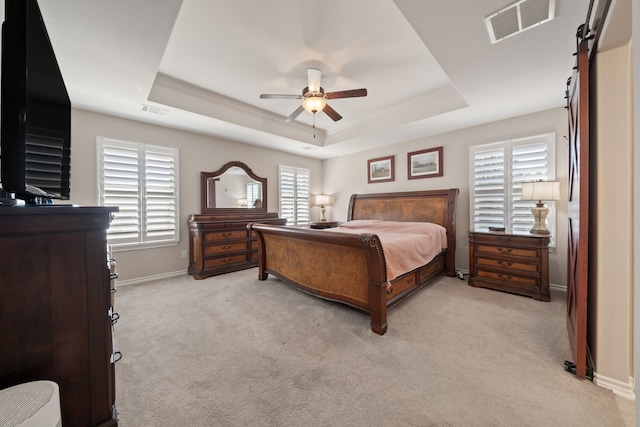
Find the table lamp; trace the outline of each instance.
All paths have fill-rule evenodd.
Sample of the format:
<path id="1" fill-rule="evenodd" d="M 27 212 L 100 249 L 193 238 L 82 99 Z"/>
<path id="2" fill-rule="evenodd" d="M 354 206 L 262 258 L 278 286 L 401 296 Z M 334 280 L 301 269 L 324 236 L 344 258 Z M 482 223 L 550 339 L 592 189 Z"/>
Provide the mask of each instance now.
<path id="1" fill-rule="evenodd" d="M 316 196 L 315 201 L 316 199 L 316 205 L 320 205 L 321 206 L 321 210 L 320 221 L 326 221 L 325 214 L 325 205 L 329 205 L 329 196 L 320 194 Z"/>
<path id="2" fill-rule="evenodd" d="M 560 183 L 552 181 L 538 181 L 536 182 L 526 182 L 522 184 L 522 189 L 521 200 L 525 201 L 529 200 L 533 200 L 537 201 L 536 206 L 531 209 L 535 222 L 534 227 L 530 230 L 530 234 L 545 235 L 551 234 L 546 225 L 546 218 L 550 209 L 545 207 L 543 201 L 549 201 L 560 200 Z"/>

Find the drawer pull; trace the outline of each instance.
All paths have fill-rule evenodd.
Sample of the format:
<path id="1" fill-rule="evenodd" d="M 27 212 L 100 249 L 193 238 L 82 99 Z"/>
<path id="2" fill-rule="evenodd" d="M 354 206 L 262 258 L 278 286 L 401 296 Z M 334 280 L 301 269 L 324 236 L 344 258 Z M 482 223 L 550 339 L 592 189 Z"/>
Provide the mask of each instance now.
<path id="1" fill-rule="evenodd" d="M 222 246 L 223 251 L 224 250 L 228 250 L 231 249 L 231 246 L 227 245 L 228 246 Z"/>
<path id="2" fill-rule="evenodd" d="M 122 358 L 122 353 L 119 351 L 115 351 L 117 352 L 112 353 L 110 357 L 110 363 L 114 364 L 121 360 Z"/>
<path id="3" fill-rule="evenodd" d="M 223 238 L 224 237 L 228 237 L 232 236 L 232 233 L 222 233 Z"/>
<path id="4" fill-rule="evenodd" d="M 498 261 L 498 264 L 502 266 L 507 266 L 509 267 L 513 265 L 513 263 L 512 262 L 508 262 Z"/>
<path id="5" fill-rule="evenodd" d="M 222 262 L 225 264 L 233 263 L 233 259 L 231 258 L 226 258 L 228 259 L 224 259 Z"/>
<path id="6" fill-rule="evenodd" d="M 512 278 L 512 276 L 511 275 L 503 276 L 503 274 L 498 274 L 498 276 L 500 279 L 504 279 L 506 277 L 507 280 L 511 280 Z"/>
<path id="7" fill-rule="evenodd" d="M 510 253 L 514 250 L 510 248 L 505 248 L 507 249 L 500 247 L 499 247 L 496 249 L 500 252 L 505 252 Z"/>

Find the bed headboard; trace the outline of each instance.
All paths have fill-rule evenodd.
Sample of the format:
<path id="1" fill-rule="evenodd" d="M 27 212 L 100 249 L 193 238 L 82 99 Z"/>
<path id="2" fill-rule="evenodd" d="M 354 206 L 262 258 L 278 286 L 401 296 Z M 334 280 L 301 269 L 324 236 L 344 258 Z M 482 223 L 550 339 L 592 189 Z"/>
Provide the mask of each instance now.
<path id="1" fill-rule="evenodd" d="M 347 216 L 348 220 L 369 219 L 409 222 L 430 222 L 444 226 L 447 231 L 447 269 L 449 274 L 454 275 L 456 232 L 455 222 L 456 212 L 456 203 L 459 189 L 454 189 L 370 194 L 352 194 L 350 201 Z"/>

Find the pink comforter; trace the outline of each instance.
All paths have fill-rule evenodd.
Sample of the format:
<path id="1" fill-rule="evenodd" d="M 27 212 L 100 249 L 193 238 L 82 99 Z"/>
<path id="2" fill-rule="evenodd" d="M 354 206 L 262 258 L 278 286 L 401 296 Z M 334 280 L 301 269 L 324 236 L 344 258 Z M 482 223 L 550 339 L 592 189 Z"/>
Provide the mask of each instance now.
<path id="1" fill-rule="evenodd" d="M 446 228 L 433 223 L 415 222 L 403 222 L 372 220 L 353 220 L 334 228 L 324 230 L 360 234 L 376 234 L 380 239 L 385 258 L 388 282 L 431 261 L 434 257 L 447 247 Z"/>

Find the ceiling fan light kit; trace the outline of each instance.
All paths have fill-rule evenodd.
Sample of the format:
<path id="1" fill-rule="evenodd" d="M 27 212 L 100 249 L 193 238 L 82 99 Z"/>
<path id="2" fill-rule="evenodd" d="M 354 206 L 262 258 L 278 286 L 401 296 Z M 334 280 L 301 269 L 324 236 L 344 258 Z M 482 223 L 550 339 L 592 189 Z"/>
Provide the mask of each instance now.
<path id="1" fill-rule="evenodd" d="M 301 113 L 305 110 L 313 114 L 315 119 L 315 114 L 322 111 L 335 121 L 341 120 L 342 116 L 326 103 L 325 99 L 335 99 L 367 96 L 367 92 L 366 88 L 325 93 L 323 88 L 320 86 L 321 70 L 314 68 L 307 68 L 308 82 L 308 86 L 303 89 L 302 96 L 298 95 L 276 94 L 261 94 L 259 98 L 266 99 L 302 99 L 302 105 L 297 108 L 292 114 L 285 119 L 285 122 L 292 122 Z M 314 121 L 314 129 L 315 127 L 315 120 Z"/>

